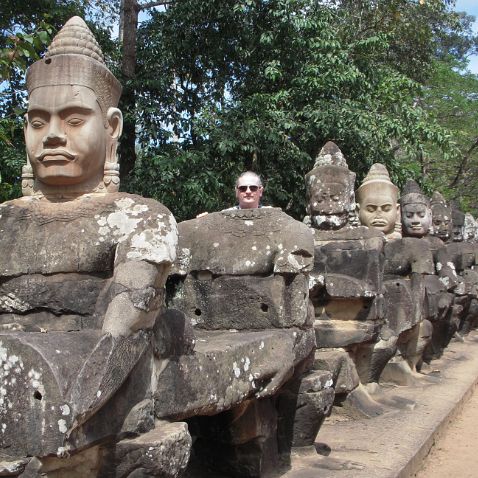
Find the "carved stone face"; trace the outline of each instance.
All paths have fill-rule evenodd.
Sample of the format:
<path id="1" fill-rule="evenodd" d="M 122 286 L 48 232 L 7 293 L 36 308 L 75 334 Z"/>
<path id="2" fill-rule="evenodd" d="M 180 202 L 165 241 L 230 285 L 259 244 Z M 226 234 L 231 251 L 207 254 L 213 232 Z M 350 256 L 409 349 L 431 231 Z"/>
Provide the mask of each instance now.
<path id="1" fill-rule="evenodd" d="M 464 240 L 464 226 L 460 224 L 455 225 L 454 223 L 452 229 L 453 237 L 453 241 L 456 242 L 463 242 Z"/>
<path id="2" fill-rule="evenodd" d="M 331 182 L 325 184 L 320 187 L 313 187 L 309 201 L 309 211 L 313 225 L 323 229 L 337 229 L 342 227 L 347 223 L 348 217 L 348 211 L 350 208 L 349 192 L 347 186 L 341 183 L 335 183 Z"/>
<path id="3" fill-rule="evenodd" d="M 433 234 L 438 237 L 444 241 L 446 241 L 450 238 L 451 234 L 452 226 L 450 213 L 444 209 L 440 208 L 434 208 L 433 213 Z"/>
<path id="4" fill-rule="evenodd" d="M 363 195 L 363 198 L 360 203 L 359 218 L 362 224 L 366 226 L 375 228 L 380 230 L 386 234 L 392 233 L 398 218 L 399 207 L 390 188 L 375 185 L 374 189 Z"/>
<path id="5" fill-rule="evenodd" d="M 405 235 L 413 237 L 423 237 L 428 234 L 432 221 L 431 209 L 424 204 L 416 203 L 418 204 L 406 204 L 402 206 L 401 211 L 402 224 Z"/>
<path id="6" fill-rule="evenodd" d="M 103 175 L 108 135 L 111 134 L 105 126 L 102 112 L 93 91 L 87 87 L 72 85 L 60 85 L 58 86 L 46 86 L 34 89 L 30 96 L 25 131 L 26 147 L 35 176 L 39 181 L 49 185 L 58 186 L 80 184 L 94 179 L 100 181 Z"/>

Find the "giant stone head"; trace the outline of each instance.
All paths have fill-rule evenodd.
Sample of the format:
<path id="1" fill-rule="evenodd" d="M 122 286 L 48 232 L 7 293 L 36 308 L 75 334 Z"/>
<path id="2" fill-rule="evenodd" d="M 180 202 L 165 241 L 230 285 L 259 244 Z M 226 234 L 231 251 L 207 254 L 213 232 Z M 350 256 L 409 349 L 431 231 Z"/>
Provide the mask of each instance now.
<path id="1" fill-rule="evenodd" d="M 28 162 L 23 172 L 23 195 L 41 194 L 46 195 L 70 194 L 76 195 L 88 192 L 108 192 L 117 191 L 119 182 L 116 154 L 117 142 L 122 130 L 122 115 L 117 106 L 121 92 L 121 85 L 106 66 L 99 45 L 81 17 L 72 17 L 55 37 L 44 58 L 34 63 L 27 71 L 27 87 L 29 95 L 29 104 L 25 125 L 25 134 Z"/>
<path id="2" fill-rule="evenodd" d="M 340 229 L 347 224 L 350 214 L 355 208 L 354 190 L 355 174 L 349 170 L 345 159 L 339 148 L 332 142 L 328 142 L 321 150 L 315 162 L 314 167 L 306 176 L 307 212 L 310 216 L 311 223 L 314 228 L 327 230 Z"/>

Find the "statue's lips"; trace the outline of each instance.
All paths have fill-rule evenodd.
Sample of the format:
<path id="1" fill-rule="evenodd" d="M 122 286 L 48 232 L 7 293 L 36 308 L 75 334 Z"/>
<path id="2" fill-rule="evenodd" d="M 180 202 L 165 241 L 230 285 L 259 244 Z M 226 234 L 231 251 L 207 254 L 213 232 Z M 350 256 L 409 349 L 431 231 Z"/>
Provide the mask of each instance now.
<path id="1" fill-rule="evenodd" d="M 66 163 L 71 161 L 75 159 L 75 156 L 68 152 L 63 150 L 58 150 L 56 151 L 44 151 L 38 158 L 39 161 L 43 163 Z"/>
<path id="2" fill-rule="evenodd" d="M 383 227 L 387 225 L 387 222 L 383 220 L 375 220 L 371 222 L 372 226 L 379 227 Z"/>

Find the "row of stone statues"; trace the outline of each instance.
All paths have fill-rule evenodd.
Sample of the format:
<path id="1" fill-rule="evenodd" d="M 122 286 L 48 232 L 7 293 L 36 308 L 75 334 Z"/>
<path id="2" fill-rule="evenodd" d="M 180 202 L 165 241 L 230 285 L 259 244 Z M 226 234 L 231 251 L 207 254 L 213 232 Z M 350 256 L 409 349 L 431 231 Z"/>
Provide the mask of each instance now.
<path id="1" fill-rule="evenodd" d="M 231 209 L 177 224 L 170 212 L 156 201 L 118 192 L 116 148 L 123 120 L 117 105 L 122 88 L 105 65 L 100 48 L 82 18 L 71 18 L 53 41 L 45 57 L 30 67 L 27 76 L 29 104 L 25 127 L 28 161 L 23 172 L 23 197 L 0 205 L 1 252 L 0 257 L 0 475 L 35 477 L 207 477 L 210 470 L 231 477 L 259 477 L 288 466 L 292 447 L 311 446 L 334 401 L 347 402 L 369 417 L 385 409 L 378 385 L 383 379 L 409 384 L 426 379 L 426 364 L 441 353 L 453 335 L 473 329 L 477 315 L 474 222 L 461 213 L 450 210 L 442 198 L 435 195 L 430 203 L 415 183 L 408 183 L 397 204 L 398 191 L 382 165 L 374 165 L 357 192 L 358 214 L 354 191 L 355 177 L 337 146 L 328 142 L 307 177 L 307 223 L 298 222 L 277 208 Z M 434 235 L 429 234 L 432 217 Z"/>
<path id="2" fill-rule="evenodd" d="M 440 355 L 455 333 L 466 333 L 476 325 L 476 288 L 478 276 L 474 269 L 477 249 L 475 240 L 476 224 L 472 216 L 468 215 L 465 229 L 465 216 L 456 206 L 450 207 L 439 193 L 434 193 L 432 199 L 427 198 L 413 180 L 407 182 L 399 200 L 397 187 L 391 183 L 386 167 L 375 163 L 356 192 L 357 206 L 353 191 L 355 175 L 349 171 L 343 155 L 335 144 L 329 142 L 321 151 L 312 170 L 306 176 L 308 207 L 306 220 L 314 229 L 314 267 L 310 274 L 310 298 L 313 304 L 317 345 L 316 368 L 331 370 L 334 375 L 336 394 L 342 394 L 369 417 L 381 412 L 380 395 L 376 385 L 381 380 L 390 380 L 400 384 L 413 384 L 426 378 L 424 374 L 430 361 Z M 362 225 L 357 227 L 356 212 Z"/>

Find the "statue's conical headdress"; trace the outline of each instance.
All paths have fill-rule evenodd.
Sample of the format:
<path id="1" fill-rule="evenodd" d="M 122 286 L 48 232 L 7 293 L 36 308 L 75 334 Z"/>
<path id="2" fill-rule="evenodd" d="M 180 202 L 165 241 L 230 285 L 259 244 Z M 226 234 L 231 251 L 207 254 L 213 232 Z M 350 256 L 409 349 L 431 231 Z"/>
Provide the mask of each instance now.
<path id="1" fill-rule="evenodd" d="M 419 185 L 413 180 L 409 179 L 404 185 L 400 199 L 400 204 L 403 206 L 407 204 L 423 204 L 430 208 L 430 201 L 427 196 L 424 195 Z"/>
<path id="2" fill-rule="evenodd" d="M 431 204 L 432 206 L 439 205 L 446 207 L 448 207 L 445 199 L 441 193 L 437 191 L 435 191 L 432 196 L 431 200 Z"/>
<path id="3" fill-rule="evenodd" d="M 374 163 L 370 169 L 369 172 L 356 192 L 356 195 L 359 202 L 364 198 L 362 197 L 375 187 L 379 186 L 385 186 L 390 189 L 392 195 L 396 198 L 398 194 L 398 187 L 391 182 L 389 174 L 387 168 L 383 164 L 379 163 Z"/>
<path id="4" fill-rule="evenodd" d="M 347 189 L 350 198 L 350 202 L 355 206 L 354 191 L 355 179 L 356 175 L 348 167 L 345 157 L 337 145 L 330 140 L 322 148 L 316 158 L 313 169 L 305 176 L 306 180 L 307 194 L 308 196 L 312 188 L 322 187 L 329 183 L 339 183 L 344 185 Z"/>
<path id="5" fill-rule="evenodd" d="M 26 81 L 29 94 L 35 89 L 42 86 L 69 85 L 76 85 L 88 87 L 94 91 L 104 116 L 110 106 L 116 107 L 121 93 L 121 86 L 119 82 L 109 70 L 105 64 L 102 52 L 92 33 L 81 17 L 76 16 L 71 18 L 54 38 L 44 58 L 34 63 L 28 70 Z"/>
<path id="6" fill-rule="evenodd" d="M 461 211 L 461 210 L 457 201 L 451 199 L 450 204 L 450 205 L 452 213 L 452 217 L 453 225 L 456 226 L 464 226 L 465 222 L 465 213 Z"/>
<path id="7" fill-rule="evenodd" d="M 432 212 L 434 216 L 439 215 L 447 216 L 446 217 L 451 220 L 452 218 L 452 212 L 450 207 L 447 203 L 445 199 L 442 194 L 437 191 L 435 191 L 432 196 L 431 201 L 431 206 Z"/>
<path id="8" fill-rule="evenodd" d="M 322 148 L 317 156 L 315 161 L 314 168 L 321 166 L 331 165 L 335 166 L 339 166 L 347 169 L 348 171 L 348 166 L 345 158 L 343 154 L 337 145 L 333 141 L 328 141 Z"/>

